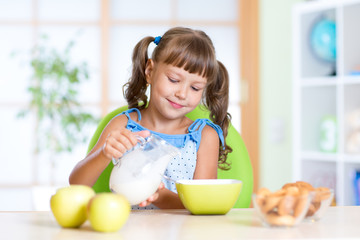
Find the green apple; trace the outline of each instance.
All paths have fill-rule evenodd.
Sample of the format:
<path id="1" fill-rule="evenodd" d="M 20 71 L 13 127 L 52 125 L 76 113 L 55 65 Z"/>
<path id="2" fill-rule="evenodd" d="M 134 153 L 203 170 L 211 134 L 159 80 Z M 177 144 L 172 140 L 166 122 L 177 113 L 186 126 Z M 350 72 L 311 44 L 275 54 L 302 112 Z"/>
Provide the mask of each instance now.
<path id="1" fill-rule="evenodd" d="M 93 229 L 97 231 L 104 232 L 113 232 L 117 231 L 124 225 L 128 218 L 131 210 L 131 207 L 127 199 L 123 196 L 119 194 L 113 193 L 100 193 L 96 195 L 89 201 L 87 210 L 88 214 L 88 218 Z"/>
<path id="2" fill-rule="evenodd" d="M 72 185 L 58 189 L 56 193 L 51 197 L 50 202 L 50 206 L 53 214 L 55 218 L 59 225 L 63 227 L 73 228 L 81 226 L 85 222 L 87 218 L 86 208 L 89 201 L 95 194 L 94 190 L 90 187 L 85 185 Z"/>

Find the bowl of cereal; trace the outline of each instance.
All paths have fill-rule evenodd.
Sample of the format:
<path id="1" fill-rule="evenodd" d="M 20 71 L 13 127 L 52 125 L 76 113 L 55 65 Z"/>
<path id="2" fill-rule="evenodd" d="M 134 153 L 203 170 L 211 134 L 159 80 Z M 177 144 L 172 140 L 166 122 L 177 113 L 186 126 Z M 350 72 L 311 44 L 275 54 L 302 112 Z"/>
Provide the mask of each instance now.
<path id="1" fill-rule="evenodd" d="M 333 189 L 331 189 L 324 187 L 319 187 L 314 189 L 313 193 L 313 197 L 310 204 L 308 211 L 305 218 L 307 220 L 313 221 L 317 221 L 322 218 L 325 213 L 333 201 L 334 193 Z"/>
<path id="2" fill-rule="evenodd" d="M 312 198 L 310 203 L 309 208 L 305 216 L 305 220 L 316 221 L 323 217 L 323 216 L 331 204 L 333 200 L 334 194 L 334 190 L 326 187 L 316 187 L 318 188 L 313 187 L 310 183 L 302 181 L 296 181 L 298 182 L 286 184 L 282 187 L 285 189 L 292 186 L 296 186 L 304 191 L 308 191 L 311 195 Z"/>
<path id="3" fill-rule="evenodd" d="M 261 188 L 258 192 L 253 194 L 252 198 L 254 207 L 263 225 L 271 227 L 292 227 L 298 225 L 305 217 L 309 207 L 312 198 L 312 194 L 308 191 L 302 190 L 294 186 L 294 187 L 283 189 L 273 192 L 265 188 Z"/>

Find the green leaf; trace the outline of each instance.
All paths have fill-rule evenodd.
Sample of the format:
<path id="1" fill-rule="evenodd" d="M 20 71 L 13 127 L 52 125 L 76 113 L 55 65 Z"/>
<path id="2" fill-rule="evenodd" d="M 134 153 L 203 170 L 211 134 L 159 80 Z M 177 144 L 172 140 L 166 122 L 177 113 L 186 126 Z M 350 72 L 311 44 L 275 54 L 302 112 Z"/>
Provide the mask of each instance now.
<path id="1" fill-rule="evenodd" d="M 45 45 L 46 37 L 42 37 L 39 45 L 35 46 L 30 52 L 31 56 L 30 65 L 33 73 L 29 80 L 27 90 L 30 95 L 30 102 L 27 108 L 18 113 L 18 117 L 23 117 L 32 112 L 35 114 L 37 122 L 36 126 L 37 138 L 36 151 L 49 150 L 55 152 L 70 151 L 79 143 L 85 141 L 88 137 L 83 130 L 83 126 L 96 123 L 99 119 L 96 119 L 90 114 L 84 111 L 78 99 L 79 86 L 81 82 L 89 78 L 88 64 L 86 62 L 75 64 L 70 61 L 71 51 L 75 45 L 75 41 L 70 41 L 62 53 Z"/>

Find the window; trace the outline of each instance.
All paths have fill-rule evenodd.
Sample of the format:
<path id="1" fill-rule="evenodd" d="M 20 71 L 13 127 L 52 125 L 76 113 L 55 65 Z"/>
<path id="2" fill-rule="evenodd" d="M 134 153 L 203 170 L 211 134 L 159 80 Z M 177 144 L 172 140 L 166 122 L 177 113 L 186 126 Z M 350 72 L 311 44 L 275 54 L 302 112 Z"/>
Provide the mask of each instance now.
<path id="1" fill-rule="evenodd" d="M 73 167 L 86 154 L 86 144 L 78 147 L 70 154 L 42 154 L 38 156 L 34 154 L 34 135 L 35 121 L 30 117 L 20 119 L 16 117 L 17 113 L 26 106 L 29 98 L 26 88 L 31 73 L 26 54 L 42 35 L 48 36 L 47 46 L 62 50 L 70 40 L 74 40 L 75 44 L 72 54 L 72 61 L 77 62 L 87 61 L 90 71 L 90 80 L 84 83 L 81 88 L 80 100 L 84 107 L 99 117 L 126 103 L 122 94 L 122 86 L 129 77 L 132 49 L 141 38 L 148 35 L 155 36 L 161 35 L 170 27 L 179 25 L 202 29 L 212 38 L 217 51 L 218 59 L 224 63 L 230 73 L 230 106 L 229 111 L 232 115 L 234 127 L 240 131 L 240 88 L 239 11 L 239 0 L 151 0 L 129 0 L 16 0 L 10 1 L 0 0 L 0 90 L 0 114 L 1 118 L 0 133 L 0 165 L 0 195 L 9 197 L 0 199 L 0 209 L 5 210 L 33 210 L 37 204 L 32 202 L 35 186 L 61 186 L 67 184 L 69 174 Z M 13 201 L 13 198 L 29 199 L 29 201 Z M 50 164 L 49 157 L 54 158 L 55 165 Z M 95 129 L 86 129 L 91 136 Z M 16 57 L 11 56 L 15 50 Z"/>

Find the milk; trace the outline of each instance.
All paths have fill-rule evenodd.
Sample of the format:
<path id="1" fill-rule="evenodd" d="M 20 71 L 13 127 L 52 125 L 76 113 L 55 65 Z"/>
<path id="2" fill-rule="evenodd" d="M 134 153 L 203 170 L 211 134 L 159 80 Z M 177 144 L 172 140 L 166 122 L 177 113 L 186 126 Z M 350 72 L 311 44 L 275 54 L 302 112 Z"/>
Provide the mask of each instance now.
<path id="1" fill-rule="evenodd" d="M 137 205 L 155 193 L 161 181 L 162 176 L 166 168 L 168 163 L 172 156 L 166 154 L 162 156 L 158 156 L 154 161 L 153 156 L 149 156 L 149 153 L 138 151 L 134 151 L 123 156 L 120 161 L 119 164 L 115 165 L 112 171 L 109 184 L 111 191 L 124 195 L 127 198 L 131 205 Z"/>
<path id="2" fill-rule="evenodd" d="M 161 179 L 149 178 L 145 179 L 142 179 L 121 183 L 114 184 L 110 187 L 113 192 L 119 193 L 125 196 L 131 205 L 136 205 L 144 201 L 153 194 L 155 193 L 161 181 Z"/>

